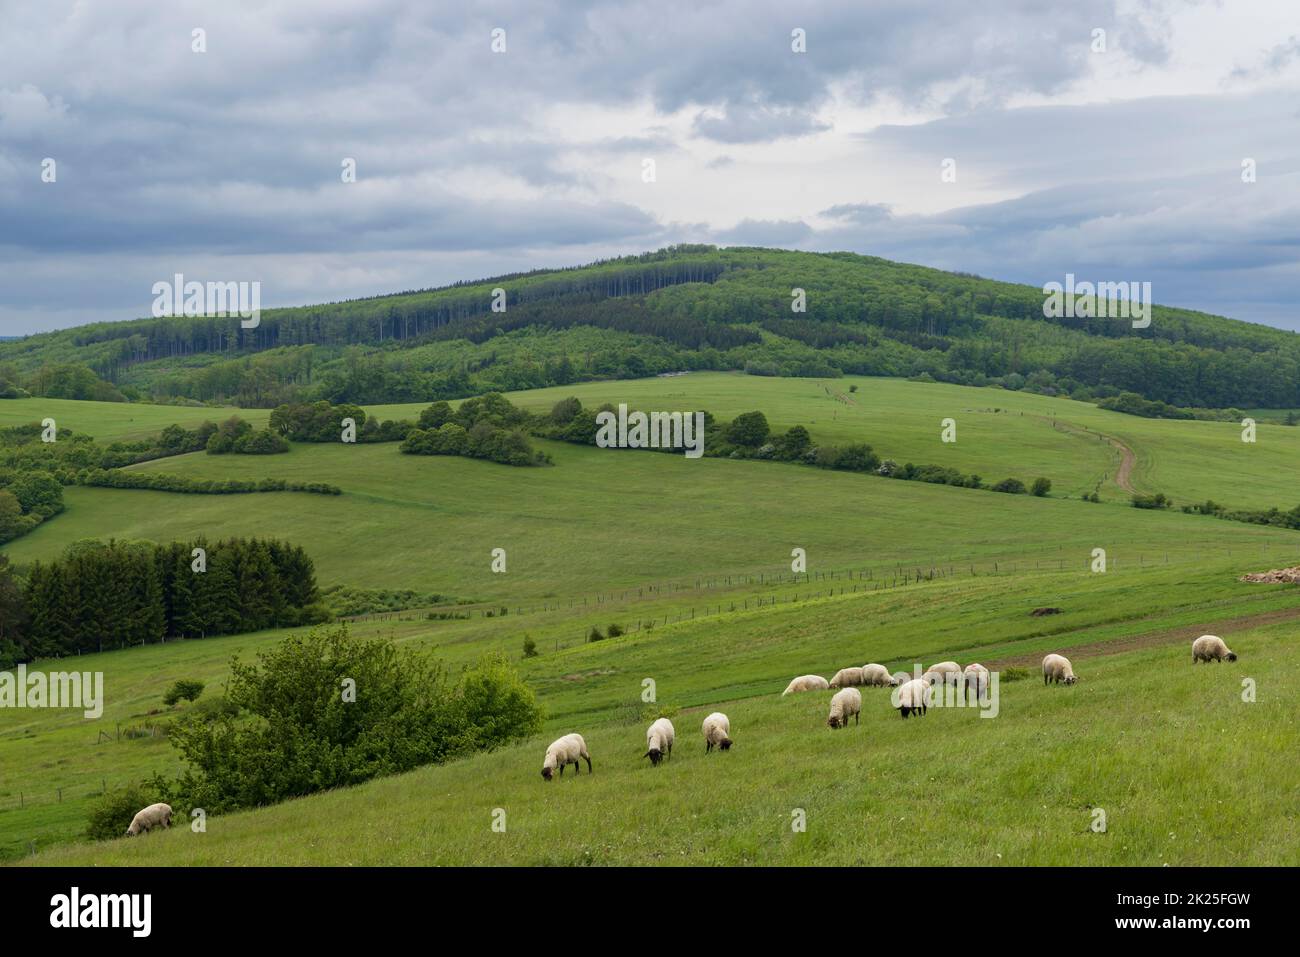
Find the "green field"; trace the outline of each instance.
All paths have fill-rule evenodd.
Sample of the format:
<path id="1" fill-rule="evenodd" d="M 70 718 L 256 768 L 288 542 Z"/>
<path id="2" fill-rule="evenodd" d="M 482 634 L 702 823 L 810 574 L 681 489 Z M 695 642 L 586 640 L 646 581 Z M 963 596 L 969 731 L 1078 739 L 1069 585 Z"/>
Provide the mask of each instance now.
<path id="1" fill-rule="evenodd" d="M 883 689 L 865 690 L 862 725 L 831 733 L 824 724 L 827 693 L 779 698 L 788 674 L 872 657 L 902 666 L 897 650 L 910 643 L 953 649 L 928 636 L 880 641 L 842 631 L 829 641 L 795 633 L 851 611 L 808 605 L 767 623 L 718 620 L 710 630 L 735 629 L 729 654 L 713 654 L 726 638 L 697 644 L 705 629 L 668 629 L 650 641 L 619 641 L 542 661 L 525 672 L 542 686 L 548 706 L 566 713 L 535 741 L 474 758 L 258 811 L 210 819 L 204 835 L 182 829 L 141 840 L 58 848 L 36 856 L 36 864 L 492 864 L 655 863 L 1300 864 L 1300 826 L 1285 796 L 1300 786 L 1292 755 L 1297 731 L 1293 697 L 1300 689 L 1295 619 L 1231 635 L 1241 659 L 1233 666 L 1191 666 L 1185 642 L 1074 660 L 1083 680 L 1075 687 L 1045 687 L 1033 679 L 1001 685 L 998 717 L 982 720 L 972 709 L 934 710 L 924 718 L 899 722 Z M 645 721 L 639 716 L 641 678 L 660 674 L 660 703 L 684 709 L 674 716 L 679 741 L 671 762 L 654 770 L 642 758 Z M 123 673 L 136 707 L 144 707 L 172 675 L 202 672 L 196 645 L 237 642 L 187 643 L 182 666 L 146 649 Z M 545 784 L 537 774 L 547 740 L 574 727 L 583 730 L 596 772 Z M 123 771 L 170 765 L 165 744 L 147 740 L 100 745 Z M 716 706 L 729 712 L 736 747 L 727 754 L 704 756 L 698 721 Z M 917 586 L 912 613 L 881 616 L 886 630 L 905 620 L 920 631 L 942 585 Z M 74 754 L 93 750 L 83 729 L 80 745 L 46 727 L 43 746 Z M 1069 634 L 999 645 L 1007 649 L 1067 647 L 1077 636 Z M 609 673 L 595 689 L 559 674 Z M 1108 833 L 1090 831 L 1094 806 L 1107 812 Z M 771 657 L 746 639 L 770 628 Z M 1240 700 L 1245 677 L 1258 681 L 1258 701 Z M 791 813 L 806 810 L 807 833 L 791 832 Z M 506 834 L 490 829 L 495 808 L 507 811 Z M 981 647 L 979 657 L 992 663 L 999 650 Z M 53 811 L 42 820 L 54 829 L 62 823 Z M 1036 582 L 1037 594 L 1060 585 Z"/>
<path id="2" fill-rule="evenodd" d="M 686 458 L 543 442 L 555 466 L 524 470 L 461 458 L 402 456 L 394 445 L 300 446 L 281 456 L 180 456 L 135 467 L 209 478 L 282 478 L 340 485 L 341 497 L 288 493 L 217 496 L 69 487 L 66 511 L 6 548 L 17 566 L 56 555 L 77 539 L 271 535 L 302 545 L 315 560 L 320 583 L 436 592 L 476 602 L 470 620 L 428 621 L 415 613 L 355 623 L 354 630 L 436 650 L 456 667 L 492 649 L 517 656 L 527 633 L 543 654 L 519 665 L 548 712 L 545 734 L 516 747 L 352 789 L 209 821 L 208 834 L 178 832 L 127 843 L 75 845 L 95 793 L 179 764 L 165 737 L 117 738 L 117 729 L 146 725 L 172 680 L 201 677 L 216 694 L 232 654 L 266 646 L 278 632 L 181 642 L 81 657 L 78 669 L 105 671 L 109 704 L 98 723 L 65 713 L 0 711 L 0 855 L 54 863 L 1300 863 L 1300 835 L 1287 796 L 1300 784 L 1294 765 L 1300 614 L 1295 587 L 1241 584 L 1241 573 L 1300 563 L 1297 532 L 1131 507 L 1113 480 L 1119 453 L 1098 435 L 1115 437 L 1136 453 L 1135 486 L 1185 500 L 1293 507 L 1300 430 L 1265 423 L 1251 447 L 1234 424 L 1139 419 L 1040 395 L 883 379 L 806 380 L 695 373 L 678 378 L 592 383 L 511 396 L 534 410 L 569 395 L 654 408 L 706 408 L 722 418 L 761 408 L 777 429 L 803 423 L 820 442 L 868 441 L 883 458 L 954 466 L 986 478 L 1050 476 L 1053 497 L 1012 496 L 764 462 Z M 1030 666 L 1055 649 L 1070 654 L 1084 680 L 1072 688 L 1044 688 L 1034 680 L 1005 683 L 997 720 L 953 710 L 902 723 L 888 708 L 886 691 L 868 693 L 861 726 L 831 734 L 824 723 L 827 694 L 779 698 L 790 676 L 876 661 L 902 667 L 944 659 Z M 60 425 L 110 441 L 229 414 L 220 410 L 24 400 L 0 402 L 0 426 L 55 415 Z M 639 760 L 644 745 L 643 678 L 655 679 L 659 705 L 675 709 L 680 753 L 658 770 Z M 587 735 L 597 774 L 545 785 L 537 773 L 548 740 L 572 729 Z M 1220 632 L 1242 658 L 1232 665 L 1191 668 L 1186 643 L 1204 630 Z M 737 748 L 705 759 L 698 722 L 719 705 L 731 715 Z M 585 644 L 587 631 L 616 622 L 630 630 L 625 637 Z M 420 405 L 370 409 L 383 418 L 413 418 Z M 807 551 L 809 576 L 790 575 L 791 549 Z M 1090 832 L 1091 806 L 1107 809 L 1109 833 Z M 958 443 L 939 442 L 941 418 L 957 419 Z M 491 549 L 507 549 L 507 573 L 490 572 Z M 1105 575 L 1087 570 L 1095 547 L 1111 560 Z M 807 810 L 808 833 L 791 833 L 792 809 Z M 1256 704 L 1239 700 L 1244 677 L 1259 683 Z M 507 833 L 490 830 L 494 807 L 507 809 Z M 1101 483 L 1101 505 L 1078 500 Z M 1042 605 L 1062 608 L 1062 615 L 1030 617 Z"/>

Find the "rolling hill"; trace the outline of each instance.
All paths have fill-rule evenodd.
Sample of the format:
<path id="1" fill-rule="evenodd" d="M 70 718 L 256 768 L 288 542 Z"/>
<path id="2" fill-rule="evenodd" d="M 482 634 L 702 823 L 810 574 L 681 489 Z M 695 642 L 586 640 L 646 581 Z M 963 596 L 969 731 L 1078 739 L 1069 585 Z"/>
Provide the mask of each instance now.
<path id="1" fill-rule="evenodd" d="M 523 470 L 464 458 L 402 456 L 394 445 L 300 445 L 277 457 L 181 455 L 132 468 L 200 477 L 287 477 L 339 484 L 344 494 L 210 496 L 72 486 L 66 510 L 5 549 L 19 569 L 84 537 L 170 539 L 248 535 L 283 537 L 308 549 L 322 585 L 407 589 L 462 598 L 465 618 L 430 620 L 422 609 L 364 618 L 352 630 L 435 651 L 454 668 L 494 650 L 517 659 L 526 634 L 541 652 L 517 665 L 548 713 L 542 736 L 515 747 L 355 788 L 210 820 L 206 835 L 182 830 L 127 844 L 75 845 L 98 790 L 179 767 L 166 737 L 115 735 L 171 720 L 158 701 L 172 680 L 198 677 L 217 693 L 235 652 L 246 658 L 287 632 L 187 640 L 80 657 L 79 668 L 105 671 L 109 700 L 99 723 L 52 711 L 0 711 L 0 850 L 10 858 L 45 848 L 35 863 L 666 863 L 670 862 L 885 863 L 908 860 L 925 832 L 959 835 L 931 846 L 929 863 L 986 863 L 992 847 L 1009 863 L 1296 863 L 1300 834 L 1273 796 L 1295 788 L 1295 773 L 1280 756 L 1293 740 L 1297 610 L 1294 587 L 1240 583 L 1242 572 L 1296 564 L 1297 532 L 1174 512 L 1132 509 L 1117 482 L 1115 437 L 1133 451 L 1137 486 L 1245 503 L 1288 504 L 1281 464 L 1296 461 L 1295 430 L 1265 425 L 1251 448 L 1232 423 L 1146 420 L 1030 393 L 863 377 L 816 379 L 694 373 L 687 376 L 584 384 L 512 395 L 520 406 L 542 410 L 561 398 L 709 409 L 724 417 L 761 408 L 778 427 L 804 423 L 818 440 L 868 440 L 883 456 L 956 465 L 992 477 L 1045 474 L 1055 481 L 1052 497 L 1007 495 L 766 462 L 698 459 L 543 442 L 555 465 Z M 947 658 L 1031 669 L 1047 650 L 1070 653 L 1083 679 L 1075 688 L 1044 688 L 1035 679 L 1005 682 L 997 720 L 953 710 L 902 723 L 880 694 L 870 694 L 860 727 L 829 733 L 823 696 L 778 697 L 791 675 L 876 660 L 895 668 Z M 29 399 L 0 402 L 0 426 L 52 409 L 62 426 L 107 438 L 139 437 L 174 421 L 193 423 L 217 410 Z M 536 771 L 549 738 L 576 728 L 589 737 L 597 774 L 544 786 Z M 656 681 L 659 707 L 673 712 L 683 750 L 659 770 L 642 761 L 645 677 Z M 702 715 L 719 705 L 732 716 L 737 749 L 705 759 L 697 742 Z M 1204 630 L 1223 634 L 1243 657 L 1233 665 L 1191 668 L 1186 644 Z M 1112 816 L 1109 834 L 1088 829 L 1096 805 Z M 939 419 L 957 419 L 958 442 L 939 442 Z M 793 547 L 808 551 L 808 575 L 790 573 Z M 490 551 L 507 548 L 508 572 L 491 572 Z M 614 623 L 628 633 L 592 643 L 587 636 Z M 383 407 L 371 413 L 410 418 L 421 406 Z M 507 808 L 507 834 L 490 830 L 495 807 Z M 1096 547 L 1110 557 L 1104 575 L 1088 570 Z M 1243 678 L 1259 683 L 1258 702 L 1241 701 Z M 807 833 L 789 830 L 794 808 L 807 811 Z M 582 833 L 559 840 L 576 815 Z M 1099 488 L 1100 504 L 1078 498 Z"/>
<path id="2" fill-rule="evenodd" d="M 510 391 L 683 370 L 743 370 L 766 376 L 924 376 L 943 381 L 1092 399 L 1130 392 L 1179 407 L 1300 408 L 1300 338 L 1294 333 L 1179 309 L 1155 307 L 1149 326 L 1135 329 L 1129 319 L 1045 318 L 1042 290 L 847 253 L 820 254 L 768 249 L 679 246 L 570 269 L 537 271 L 367 299 L 265 311 L 255 329 L 228 318 L 174 317 L 94 324 L 0 344 L 0 393 L 69 398 L 178 398 L 268 408 L 289 400 L 326 399 L 368 404 L 460 398 L 490 390 Z"/>

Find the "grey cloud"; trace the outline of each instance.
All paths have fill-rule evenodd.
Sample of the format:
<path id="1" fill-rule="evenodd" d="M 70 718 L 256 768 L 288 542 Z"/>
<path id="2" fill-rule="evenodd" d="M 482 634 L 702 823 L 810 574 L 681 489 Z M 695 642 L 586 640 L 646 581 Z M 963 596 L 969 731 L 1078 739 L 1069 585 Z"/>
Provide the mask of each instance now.
<path id="1" fill-rule="evenodd" d="M 812 227 L 800 220 L 790 220 L 782 221 L 745 219 L 732 228 L 716 232 L 718 242 L 727 245 L 790 246 L 801 244 L 813 236 Z"/>
<path id="2" fill-rule="evenodd" d="M 693 131 L 697 136 L 727 143 L 747 143 L 808 135 L 830 129 L 828 125 L 817 121 L 810 115 L 793 110 L 750 104 L 739 105 L 733 104 L 728 107 L 722 116 L 713 116 L 701 113 L 694 120 Z"/>

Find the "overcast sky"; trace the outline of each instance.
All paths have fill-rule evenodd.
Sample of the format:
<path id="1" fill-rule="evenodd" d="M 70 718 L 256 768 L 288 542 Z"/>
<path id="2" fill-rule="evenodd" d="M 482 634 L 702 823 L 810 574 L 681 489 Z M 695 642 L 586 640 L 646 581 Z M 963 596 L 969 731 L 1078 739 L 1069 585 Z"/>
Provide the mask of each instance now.
<path id="1" fill-rule="evenodd" d="M 0 0 L 0 336 L 148 314 L 157 280 L 260 280 L 264 307 L 353 298 L 538 267 L 560 266 L 687 241 L 859 252 L 1041 286 L 1073 272 L 1082 281 L 1151 281 L 1155 300 L 1300 330 L 1300 3 L 1271 0 L 979 0 L 880 0 L 818 5 L 742 0 L 435 2 L 407 0 L 17 2 Z M 356 183 L 342 182 L 343 159 L 356 159 Z M 806 53 L 793 51 L 793 30 L 805 31 Z M 206 52 L 194 52 L 194 30 L 205 30 Z M 493 30 L 504 30 L 505 52 L 493 52 Z M 55 182 L 42 181 L 45 159 L 54 159 Z M 955 161 L 955 182 L 941 178 L 945 159 Z M 1243 182 L 1244 160 L 1254 160 L 1255 182 Z"/>

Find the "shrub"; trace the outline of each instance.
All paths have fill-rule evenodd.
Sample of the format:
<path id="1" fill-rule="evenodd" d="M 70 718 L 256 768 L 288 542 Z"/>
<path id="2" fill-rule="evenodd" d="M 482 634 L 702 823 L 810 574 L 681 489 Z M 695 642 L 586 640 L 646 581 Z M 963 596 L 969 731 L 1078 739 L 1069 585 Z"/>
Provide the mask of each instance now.
<path id="1" fill-rule="evenodd" d="M 1028 669 L 1021 667 L 1008 667 L 1000 670 L 999 682 L 1012 682 L 1029 678 L 1031 673 Z"/>
<path id="2" fill-rule="evenodd" d="M 437 401 L 422 411 L 417 422 L 418 428 L 425 430 L 436 430 L 452 420 L 454 414 L 448 401 Z"/>
<path id="3" fill-rule="evenodd" d="M 535 640 L 526 635 L 523 641 L 523 658 L 530 658 L 538 656 L 537 646 Z"/>
<path id="4" fill-rule="evenodd" d="M 249 719 L 222 716 L 211 722 L 178 721 L 170 738 L 190 766 L 175 785 L 187 802 L 213 813 L 266 804 L 443 761 L 537 732 L 542 716 L 532 694 L 501 655 L 484 657 L 453 682 L 440 664 L 426 654 L 400 649 L 385 639 L 354 640 L 344 625 L 290 637 L 249 665 L 234 659 L 226 697 Z"/>
<path id="5" fill-rule="evenodd" d="M 558 425 L 565 425 L 571 422 L 582 409 L 581 401 L 574 397 L 569 397 L 558 402 L 553 406 L 550 415 L 551 421 Z"/>
<path id="6" fill-rule="evenodd" d="M 1051 481 L 1044 477 L 1040 477 L 1034 480 L 1031 490 L 1031 494 L 1040 497 L 1046 496 L 1050 492 L 1052 485 Z"/>
<path id="7" fill-rule="evenodd" d="M 880 461 L 870 446 L 863 444 L 852 444 L 839 449 L 835 457 L 833 467 L 838 470 L 856 471 L 860 472 L 873 471 L 880 465 Z"/>
<path id="8" fill-rule="evenodd" d="M 588 642 L 594 642 L 604 640 L 605 636 L 597 626 L 593 626 L 588 636 Z"/>
<path id="9" fill-rule="evenodd" d="M 194 701 L 201 695 L 205 687 L 202 681 L 187 679 L 179 679 L 164 693 L 163 702 L 166 706 L 171 707 L 183 700 L 188 701 Z"/>
<path id="10" fill-rule="evenodd" d="M 475 665 L 462 674 L 455 688 L 454 703 L 456 722 L 465 729 L 459 737 L 460 751 L 477 751 L 488 750 L 535 733 L 541 729 L 542 713 L 531 690 L 509 664 L 504 655 L 484 655 Z"/>
<path id="11" fill-rule="evenodd" d="M 770 433 L 770 427 L 764 414 L 759 410 L 738 415 L 727 428 L 725 435 L 728 442 L 745 447 L 757 447 L 762 445 L 767 439 Z"/>
<path id="12" fill-rule="evenodd" d="M 1027 491 L 1023 482 L 1015 478 L 1007 478 L 991 487 L 993 491 L 1011 494 L 1023 494 Z"/>
<path id="13" fill-rule="evenodd" d="M 811 444 L 811 438 L 807 429 L 802 426 L 794 426 L 783 435 L 778 438 L 775 444 L 777 457 L 788 460 L 798 458 L 806 452 Z"/>
<path id="14" fill-rule="evenodd" d="M 1135 494 L 1132 498 L 1131 503 L 1135 508 L 1146 509 L 1166 509 L 1173 506 L 1173 501 L 1165 496 L 1162 492 L 1153 494 Z"/>
<path id="15" fill-rule="evenodd" d="M 289 442 L 267 428 L 259 431 L 247 433 L 234 440 L 230 450 L 236 453 L 257 455 L 285 453 L 289 451 Z"/>
<path id="16" fill-rule="evenodd" d="M 123 837 L 136 813 L 163 798 L 156 789 L 140 782 L 135 782 L 109 790 L 91 803 L 86 836 L 92 840 L 108 840 Z"/>
<path id="17" fill-rule="evenodd" d="M 607 633 L 607 637 L 613 638 L 622 636 L 625 633 L 623 628 L 617 624 L 612 624 L 608 626 Z"/>

